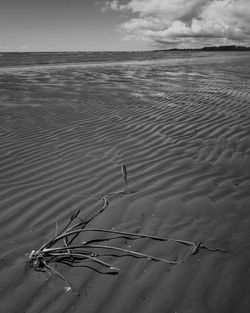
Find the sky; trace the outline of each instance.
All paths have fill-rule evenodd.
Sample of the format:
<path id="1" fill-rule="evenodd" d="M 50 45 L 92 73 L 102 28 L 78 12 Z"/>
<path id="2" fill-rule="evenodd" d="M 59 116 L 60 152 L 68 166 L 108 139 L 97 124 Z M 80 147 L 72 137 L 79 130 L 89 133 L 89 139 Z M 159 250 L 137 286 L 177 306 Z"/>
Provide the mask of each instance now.
<path id="1" fill-rule="evenodd" d="M 196 48 L 214 45 L 241 45 L 250 46 L 250 0 L 0 0 L 0 51 L 108 51 L 165 49 L 176 48 Z"/>

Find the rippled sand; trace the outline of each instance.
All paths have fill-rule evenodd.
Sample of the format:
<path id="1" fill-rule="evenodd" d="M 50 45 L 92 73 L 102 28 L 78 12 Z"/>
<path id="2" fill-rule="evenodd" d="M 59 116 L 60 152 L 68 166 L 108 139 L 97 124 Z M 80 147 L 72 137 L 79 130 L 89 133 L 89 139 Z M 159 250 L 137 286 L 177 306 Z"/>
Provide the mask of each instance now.
<path id="1" fill-rule="evenodd" d="M 250 122 L 250 54 L 210 54 L 173 60 L 86 65 L 48 66 L 0 69 L 0 204 L 1 208 L 0 215 L 0 312 L 27 313 L 109 312 L 122 313 L 130 312 L 157 313 L 250 312 L 250 244 Z M 137 193 L 113 198 L 108 208 L 93 221 L 90 225 L 193 241 L 201 241 L 209 247 L 227 249 L 229 253 L 212 252 L 204 250 L 188 258 L 184 264 L 173 266 L 147 260 L 124 257 L 110 259 L 111 263 L 121 268 L 119 276 L 101 275 L 88 268 L 57 267 L 81 293 L 79 297 L 64 290 L 64 281 L 45 273 L 36 273 L 26 267 L 27 253 L 38 248 L 54 234 L 56 222 L 62 225 L 78 207 L 82 210 L 80 215 L 83 219 L 100 208 L 102 196 L 121 189 L 124 184 L 120 168 L 120 164 L 126 164 L 128 171 L 128 186 Z M 145 240 L 132 243 L 132 249 L 168 259 L 179 259 L 186 253 L 185 249 Z M 123 247 L 125 242 L 119 241 L 118 246 Z"/>

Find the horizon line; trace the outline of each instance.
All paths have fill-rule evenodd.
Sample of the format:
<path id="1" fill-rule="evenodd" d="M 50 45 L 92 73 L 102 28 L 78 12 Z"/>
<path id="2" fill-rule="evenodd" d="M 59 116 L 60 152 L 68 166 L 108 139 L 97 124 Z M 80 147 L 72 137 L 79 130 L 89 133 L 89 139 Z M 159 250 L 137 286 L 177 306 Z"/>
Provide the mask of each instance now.
<path id="1" fill-rule="evenodd" d="M 241 46 L 231 45 L 220 45 L 218 46 L 204 46 L 200 48 L 190 48 L 192 47 L 184 48 L 178 48 L 160 49 L 138 50 L 38 50 L 34 51 L 30 50 L 8 51 L 1 51 L 0 49 L 0 54 L 5 53 L 119 53 L 130 52 L 134 53 L 147 52 L 170 51 L 202 51 L 212 49 L 220 51 L 231 51 L 228 49 L 235 49 L 236 51 L 240 51 L 240 49 L 246 50 L 244 51 L 250 50 L 250 46 L 245 46 L 239 45 Z"/>

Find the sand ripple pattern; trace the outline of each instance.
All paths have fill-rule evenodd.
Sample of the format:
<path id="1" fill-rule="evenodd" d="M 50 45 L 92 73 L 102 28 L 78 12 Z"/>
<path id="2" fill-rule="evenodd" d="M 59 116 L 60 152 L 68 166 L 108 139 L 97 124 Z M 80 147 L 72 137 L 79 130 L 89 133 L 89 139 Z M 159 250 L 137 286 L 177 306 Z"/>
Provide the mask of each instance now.
<path id="1" fill-rule="evenodd" d="M 172 62 L 156 61 L 86 66 L 82 65 L 18 68 L 0 70 L 0 238 L 0 282 L 1 313 L 25 313 L 112 312 L 120 313 L 133 312 L 186 312 L 198 313 L 213 312 L 250 312 L 250 243 L 250 122 L 250 57 L 244 53 L 236 58 L 229 54 L 224 56 L 214 54 Z M 118 277 L 102 275 L 88 269 L 59 268 L 80 292 L 80 297 L 64 292 L 63 283 L 51 275 L 35 273 L 26 269 L 26 253 L 37 248 L 53 234 L 56 221 L 60 224 L 64 223 L 73 211 L 80 208 L 83 219 L 102 205 L 101 199 L 104 194 L 124 188 L 119 164 L 127 164 L 129 188 L 139 192 L 123 197 L 114 197 L 108 209 L 93 222 L 92 226 L 142 232 L 153 235 L 168 236 L 191 241 L 200 240 L 212 247 L 220 247 L 230 251 L 228 255 L 203 251 L 189 259 L 181 266 L 169 266 L 144 260 L 125 257 L 110 260 L 122 270 Z M 132 244 L 134 250 L 175 259 L 180 257 L 186 252 L 173 247 L 166 247 L 161 243 L 152 245 L 147 241 Z"/>

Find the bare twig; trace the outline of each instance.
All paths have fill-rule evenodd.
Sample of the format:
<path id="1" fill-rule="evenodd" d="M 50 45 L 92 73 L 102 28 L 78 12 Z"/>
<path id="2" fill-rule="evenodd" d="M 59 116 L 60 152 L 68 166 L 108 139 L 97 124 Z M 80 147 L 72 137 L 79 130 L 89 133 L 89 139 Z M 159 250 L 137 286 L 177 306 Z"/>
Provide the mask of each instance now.
<path id="1" fill-rule="evenodd" d="M 229 251 L 218 248 L 210 248 L 204 245 L 200 242 L 196 243 L 191 241 L 182 240 L 169 237 L 162 237 L 139 233 L 134 233 L 112 229 L 87 228 L 85 227 L 100 214 L 104 212 L 109 205 L 109 198 L 114 195 L 124 195 L 132 193 L 134 191 L 128 191 L 127 168 L 123 163 L 121 168 L 125 186 L 123 190 L 107 194 L 102 199 L 103 203 L 101 208 L 90 217 L 84 220 L 79 217 L 80 209 L 71 215 L 69 222 L 60 230 L 56 221 L 56 230 L 54 236 L 40 247 L 37 251 L 33 250 L 29 255 L 29 262 L 31 267 L 37 271 L 49 271 L 64 280 L 67 286 L 67 290 L 73 290 L 76 294 L 80 294 L 73 289 L 71 283 L 59 272 L 49 265 L 49 263 L 59 263 L 73 267 L 88 267 L 100 273 L 113 275 L 118 273 L 120 269 L 100 259 L 105 256 L 92 251 L 99 251 L 96 249 L 103 249 L 121 253 L 113 255 L 118 258 L 123 252 L 123 256 L 131 256 L 139 258 L 145 258 L 152 261 L 159 261 L 173 265 L 177 265 L 184 262 L 190 256 L 197 254 L 201 248 L 214 252 L 221 252 L 225 253 Z M 170 241 L 190 247 L 185 257 L 180 261 L 173 261 L 157 257 L 139 252 L 110 245 L 94 244 L 93 243 L 105 241 L 109 241 L 120 238 L 125 238 L 129 240 L 149 239 L 163 242 Z M 116 236 L 104 238 L 96 238 L 86 241 L 79 245 L 72 245 L 78 236 L 87 232 L 93 232 L 100 233 L 115 234 Z M 93 267 L 86 265 L 89 261 L 102 267 L 108 268 L 110 271 L 103 272 Z M 75 222 L 77 220 L 81 221 Z"/>
<path id="2" fill-rule="evenodd" d="M 127 177 L 127 168 L 125 164 L 122 164 L 121 167 L 124 180 L 125 184 L 124 192 L 125 191 L 127 191 L 128 182 Z"/>
<path id="3" fill-rule="evenodd" d="M 133 256 L 136 256 L 141 258 L 145 258 L 149 260 L 158 261 L 167 263 L 172 264 L 180 264 L 177 262 L 168 260 L 160 258 L 145 254 L 139 252 L 131 251 L 133 250 L 124 249 L 116 247 L 103 245 L 88 245 L 89 248 L 99 248 L 113 250 L 117 251 L 124 252 Z"/>

